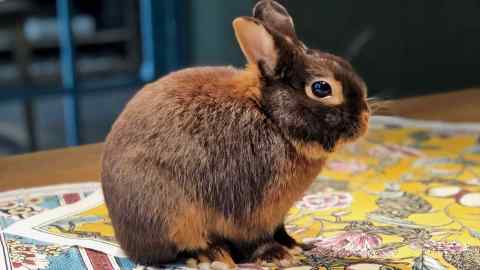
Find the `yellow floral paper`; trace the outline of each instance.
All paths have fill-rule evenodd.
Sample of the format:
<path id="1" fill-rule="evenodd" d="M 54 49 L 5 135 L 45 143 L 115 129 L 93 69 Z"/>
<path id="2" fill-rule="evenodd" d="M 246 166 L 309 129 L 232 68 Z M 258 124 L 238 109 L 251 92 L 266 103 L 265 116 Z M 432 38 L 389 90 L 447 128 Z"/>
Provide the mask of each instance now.
<path id="1" fill-rule="evenodd" d="M 373 126 L 367 137 L 357 144 L 347 147 L 330 159 L 325 170 L 305 197 L 291 211 L 287 221 L 289 230 L 297 239 L 310 240 L 316 246 L 304 261 L 312 266 L 339 269 L 424 269 L 480 269 L 480 130 L 466 127 L 453 128 L 447 125 L 434 128 L 405 125 L 398 121 L 391 125 L 388 121 Z"/>
<path id="2" fill-rule="evenodd" d="M 415 122 L 394 118 L 378 118 L 373 121 L 368 135 L 356 144 L 347 146 L 328 161 L 325 169 L 301 201 L 292 208 L 286 222 L 288 231 L 298 240 L 311 243 L 314 248 L 299 257 L 301 269 L 394 269 L 439 270 L 447 269 L 480 270 L 480 125 L 459 125 Z M 64 239 L 79 239 L 84 247 L 96 249 L 114 255 L 120 253 L 116 242 L 106 208 L 100 195 L 88 202 L 90 197 L 69 209 L 54 210 L 35 216 L 11 231 L 17 234 L 33 237 L 32 233 L 40 233 L 38 240 L 56 241 L 61 244 Z M 243 265 L 239 268 L 259 268 L 253 265 Z M 27 231 L 22 226 L 32 228 Z M 184 267 L 175 265 L 175 269 Z"/>

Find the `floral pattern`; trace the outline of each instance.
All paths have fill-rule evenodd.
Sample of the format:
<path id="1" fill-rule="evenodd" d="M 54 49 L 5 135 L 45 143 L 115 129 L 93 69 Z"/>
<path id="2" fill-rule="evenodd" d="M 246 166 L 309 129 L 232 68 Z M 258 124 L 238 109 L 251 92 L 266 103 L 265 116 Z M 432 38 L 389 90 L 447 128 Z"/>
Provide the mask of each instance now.
<path id="1" fill-rule="evenodd" d="M 49 265 L 48 256 L 58 256 L 63 252 L 64 248 L 57 246 L 52 245 L 50 246 L 41 245 L 37 246 L 32 244 L 26 244 L 16 240 L 7 240 L 7 244 L 9 252 L 12 265 L 15 270 L 29 270 L 46 269 Z"/>
<path id="2" fill-rule="evenodd" d="M 43 209 L 37 205 L 40 204 L 42 200 L 41 198 L 27 198 L 23 200 L 11 201 L 0 202 L 0 212 L 10 216 L 16 219 L 24 219 L 35 215 L 40 213 Z"/>
<path id="3" fill-rule="evenodd" d="M 355 173 L 360 173 L 366 171 L 368 168 L 368 166 L 358 161 L 352 160 L 348 161 L 334 160 L 336 159 L 327 162 L 327 167 L 331 170 L 345 172 L 354 174 Z"/>
<path id="4" fill-rule="evenodd" d="M 459 253 L 444 253 L 443 258 L 452 265 L 462 270 L 478 270 L 480 263 L 480 246 L 473 246 Z"/>
<path id="5" fill-rule="evenodd" d="M 74 270 L 81 269 L 87 269 L 80 253 L 80 248 L 63 246 L 41 242 L 35 240 L 0 232 L 0 269 L 13 270 L 38 270 L 61 269 L 70 269 Z M 47 210 L 56 208 L 72 202 L 71 197 L 83 198 L 99 188 L 99 184 L 91 183 L 86 184 L 75 184 L 64 186 L 54 186 L 42 188 L 36 188 L 28 190 L 21 190 L 4 193 L 0 193 L 0 229 L 4 229 L 23 219 L 25 219 Z M 129 270 L 132 268 L 119 268 Z M 123 265 L 131 265 L 130 262 Z"/>
<path id="6" fill-rule="evenodd" d="M 313 244 L 314 248 L 304 255 L 303 263 L 313 268 L 330 269 L 480 269 L 479 255 L 480 237 L 480 157 L 479 126 L 468 128 L 455 129 L 455 125 L 432 126 L 415 123 L 390 125 L 386 122 L 373 125 L 367 137 L 357 144 L 347 147 L 335 154 L 307 195 L 290 212 L 287 222 L 287 228 L 296 238 Z M 344 202 L 337 208 L 338 201 Z"/>
<path id="7" fill-rule="evenodd" d="M 315 248 L 312 251 L 312 253 L 323 254 L 330 257 L 351 257 L 353 256 L 365 258 L 377 256 L 385 256 L 386 254 L 380 248 L 383 240 L 380 236 L 360 231 L 348 231 L 335 236 L 327 238 L 318 238 L 314 243 Z"/>
<path id="8" fill-rule="evenodd" d="M 287 229 L 297 240 L 311 244 L 313 248 L 297 256 L 300 262 L 296 270 L 336 269 L 429 270 L 457 269 L 462 270 L 479 270 L 480 264 L 480 126 L 457 126 L 452 124 L 434 125 L 390 118 L 373 121 L 368 136 L 356 144 L 347 146 L 332 157 L 321 174 L 301 201 L 295 204 L 285 221 Z M 68 252 L 58 246 L 34 243 L 9 237 L 7 245 L 13 269 L 63 269 L 51 266 L 54 260 L 84 261 L 86 255 L 80 255 L 81 248 L 73 247 Z M 18 219 L 26 217 L 43 210 L 38 204 L 20 200 L 0 201 L 0 216 Z M 104 259 L 101 269 L 145 269 L 125 259 L 117 258 Z M 279 268 L 272 265 L 262 267 L 252 264 L 243 264 L 238 269 L 256 269 Z M 182 265 L 171 265 L 161 269 L 188 269 Z M 69 228 L 64 224 L 56 224 L 62 228 Z M 86 269 L 80 266 L 71 269 Z M 106 267 L 110 263 L 115 267 Z"/>
<path id="9" fill-rule="evenodd" d="M 322 192 L 310 195 L 304 196 L 302 200 L 297 205 L 298 207 L 313 210 L 327 210 L 333 208 L 345 208 L 351 205 L 352 201 L 352 197 L 349 193 L 343 192 L 339 192 L 325 191 L 327 192 Z"/>

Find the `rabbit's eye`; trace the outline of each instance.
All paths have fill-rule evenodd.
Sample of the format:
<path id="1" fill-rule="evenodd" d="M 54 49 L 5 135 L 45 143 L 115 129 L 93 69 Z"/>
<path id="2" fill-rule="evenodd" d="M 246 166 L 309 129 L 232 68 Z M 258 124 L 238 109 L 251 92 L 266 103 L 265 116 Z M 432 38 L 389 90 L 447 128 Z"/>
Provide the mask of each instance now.
<path id="1" fill-rule="evenodd" d="M 343 95 L 343 88 L 341 83 L 333 78 L 327 78 L 323 77 L 321 78 L 317 78 L 313 80 L 305 85 L 305 92 L 307 96 L 311 99 L 318 101 L 325 105 L 333 106 L 341 104 L 344 100 Z"/>
<path id="2" fill-rule="evenodd" d="M 311 88 L 314 95 L 319 98 L 324 98 L 332 95 L 332 87 L 328 82 L 324 81 L 317 81 L 312 84 Z"/>

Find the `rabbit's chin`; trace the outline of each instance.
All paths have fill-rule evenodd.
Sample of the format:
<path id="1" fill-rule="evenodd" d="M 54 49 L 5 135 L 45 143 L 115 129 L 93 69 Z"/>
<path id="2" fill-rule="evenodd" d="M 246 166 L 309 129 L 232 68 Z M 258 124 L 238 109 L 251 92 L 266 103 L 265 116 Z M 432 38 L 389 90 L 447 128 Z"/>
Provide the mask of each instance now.
<path id="1" fill-rule="evenodd" d="M 337 144 L 340 145 L 351 143 L 353 143 L 367 134 L 368 130 L 370 115 L 371 114 L 367 112 L 363 112 L 359 117 L 359 121 L 353 132 L 347 134 L 343 134 Z"/>

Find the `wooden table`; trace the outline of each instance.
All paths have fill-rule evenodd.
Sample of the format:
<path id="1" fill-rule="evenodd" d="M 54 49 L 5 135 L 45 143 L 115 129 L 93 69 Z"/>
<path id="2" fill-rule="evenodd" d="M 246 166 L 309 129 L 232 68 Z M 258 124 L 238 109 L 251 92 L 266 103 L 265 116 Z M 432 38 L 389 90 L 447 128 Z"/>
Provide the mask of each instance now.
<path id="1" fill-rule="evenodd" d="M 0 191 L 29 187 L 42 186 L 56 184 L 82 182 L 99 181 L 100 177 L 100 158 L 102 150 L 102 144 L 84 146 L 36 153 L 10 157 L 0 158 Z"/>
<path id="2" fill-rule="evenodd" d="M 56 150 L 18 156 L 0 158 L 0 191 L 29 187 L 42 186 L 55 184 L 94 181 L 100 181 L 100 160 L 102 149 L 102 144 L 97 144 L 73 148 Z M 388 114 L 427 120 L 440 120 L 458 122 L 480 122 L 480 89 L 469 90 L 429 96 L 411 98 L 395 101 L 389 105 Z"/>

